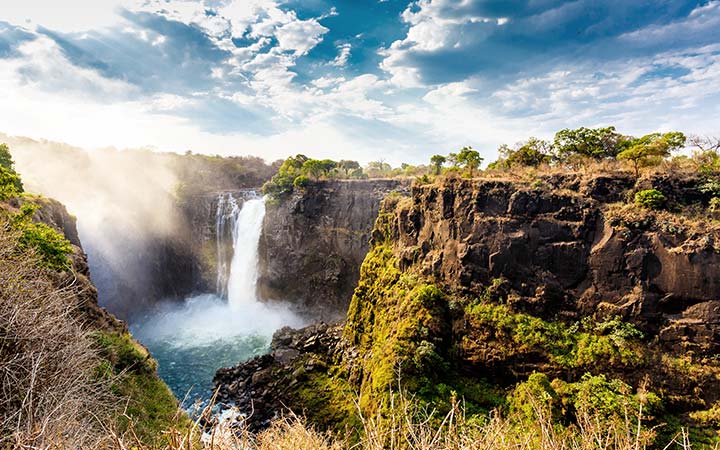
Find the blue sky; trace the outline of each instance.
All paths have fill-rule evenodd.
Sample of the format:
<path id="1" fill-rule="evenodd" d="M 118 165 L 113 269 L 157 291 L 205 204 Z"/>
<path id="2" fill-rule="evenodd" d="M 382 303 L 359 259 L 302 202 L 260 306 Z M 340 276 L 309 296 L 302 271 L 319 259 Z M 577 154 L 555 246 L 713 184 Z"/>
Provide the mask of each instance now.
<path id="1" fill-rule="evenodd" d="M 314 156 L 421 163 L 434 153 L 446 153 L 470 144 L 492 160 L 500 143 L 511 144 L 530 136 L 551 137 L 554 131 L 567 127 L 616 125 L 622 132 L 637 134 L 674 129 L 703 134 L 720 134 L 720 1 L 657 0 L 418 0 L 289 0 L 65 0 L 5 0 L 0 12 L 0 132 L 56 140 L 86 147 L 150 147 L 164 150 L 230 154 L 255 154 L 271 160 L 300 152 Z"/>

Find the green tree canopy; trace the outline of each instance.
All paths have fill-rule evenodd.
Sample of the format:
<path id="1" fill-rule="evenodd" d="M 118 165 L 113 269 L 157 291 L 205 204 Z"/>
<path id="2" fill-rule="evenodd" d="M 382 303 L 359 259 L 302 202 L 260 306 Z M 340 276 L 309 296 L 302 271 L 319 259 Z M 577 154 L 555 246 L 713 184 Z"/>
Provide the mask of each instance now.
<path id="1" fill-rule="evenodd" d="M 342 160 L 338 162 L 337 166 L 344 172 L 345 176 L 349 176 L 354 170 L 360 169 L 360 165 L 357 161 L 351 160 Z"/>
<path id="2" fill-rule="evenodd" d="M 555 136 L 553 145 L 558 157 L 562 162 L 574 156 L 583 156 L 598 159 L 614 157 L 627 146 L 628 141 L 626 137 L 616 131 L 614 126 L 602 128 L 588 128 L 582 127 L 574 130 L 566 129 L 557 132 Z"/>
<path id="3" fill-rule="evenodd" d="M 546 141 L 531 137 L 525 142 L 517 145 L 514 150 L 506 145 L 501 146 L 498 151 L 503 159 L 503 164 L 507 167 L 525 166 L 536 167 L 542 164 L 550 163 L 552 159 L 552 145 Z"/>
<path id="4" fill-rule="evenodd" d="M 389 176 L 392 170 L 391 165 L 381 160 L 369 162 L 367 166 L 366 171 L 369 177 L 374 178 L 385 177 Z"/>
<path id="5" fill-rule="evenodd" d="M 646 135 L 631 142 L 628 148 L 624 150 L 617 155 L 617 159 L 632 161 L 636 177 L 639 176 L 639 168 L 644 165 L 649 165 L 655 160 L 659 160 L 668 156 L 673 151 L 683 147 L 686 141 L 685 135 L 680 132 L 669 132 L 664 134 L 658 133 L 654 133 Z"/>
<path id="6" fill-rule="evenodd" d="M 456 155 L 454 155 L 454 160 L 461 166 L 468 170 L 471 177 L 474 175 L 474 171 L 478 169 L 483 160 L 479 153 L 470 146 L 466 146 Z"/>
<path id="7" fill-rule="evenodd" d="M 336 163 L 334 161 L 327 159 L 323 160 L 309 159 L 303 163 L 302 168 L 303 173 L 308 175 L 317 180 L 322 176 L 327 176 L 330 171 L 336 167 Z"/>
<path id="8" fill-rule="evenodd" d="M 432 167 L 433 166 L 435 174 L 438 175 L 440 174 L 443 165 L 447 161 L 446 157 L 442 155 L 436 154 L 437 155 L 433 155 L 430 159 Z"/>

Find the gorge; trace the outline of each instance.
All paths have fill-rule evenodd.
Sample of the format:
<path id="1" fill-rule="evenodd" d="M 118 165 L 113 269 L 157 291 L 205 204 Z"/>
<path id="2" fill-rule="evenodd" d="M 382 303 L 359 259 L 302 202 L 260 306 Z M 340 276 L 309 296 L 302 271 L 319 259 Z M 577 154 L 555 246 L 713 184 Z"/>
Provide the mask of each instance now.
<path id="1" fill-rule="evenodd" d="M 238 407 L 248 431 L 262 432 L 290 411 L 303 417 L 311 427 L 356 440 L 367 417 L 384 417 L 391 405 L 410 392 L 417 407 L 450 414 L 461 398 L 464 415 L 483 418 L 490 411 L 503 411 L 522 423 L 522 403 L 527 391 L 561 423 L 571 424 L 585 408 L 603 416 L 619 418 L 623 408 L 642 406 L 642 427 L 657 427 L 664 442 L 680 429 L 691 429 L 695 442 L 711 443 L 716 436 L 714 417 L 720 405 L 720 367 L 715 357 L 720 341 L 718 253 L 719 231 L 712 217 L 693 212 L 709 207 L 714 195 L 703 188 L 706 178 L 699 174 L 658 172 L 636 179 L 623 170 L 597 173 L 541 173 L 529 180 L 491 172 L 475 178 L 451 173 L 431 179 L 314 180 L 283 195 L 259 197 L 258 188 L 230 182 L 202 190 L 168 192 L 148 184 L 140 195 L 165 200 L 160 212 L 174 219 L 156 230 L 152 210 L 132 202 L 102 211 L 131 222 L 153 224 L 139 235 L 110 233 L 129 242 L 152 242 L 141 254 L 146 274 L 121 292 L 142 292 L 146 282 L 153 286 L 138 303 L 129 295 L 122 305 L 102 301 L 103 283 L 98 284 L 100 305 L 126 317 L 132 336 L 146 347 L 142 373 L 159 373 L 186 410 L 205 405 L 217 389 L 217 405 Z M 57 202 L 38 198 L 34 218 L 63 232 L 75 246 L 102 247 L 102 229 L 77 233 L 73 220 Z M 91 297 L 88 317 L 124 337 L 124 324 L 97 307 L 97 299 Z M 667 201 L 662 209 L 648 209 L 631 201 L 635 192 L 658 191 Z M 123 264 L 107 266 L 103 259 L 89 258 L 89 273 L 112 274 L 129 262 L 122 253 Z M 30 170 L 28 179 L 45 193 L 62 197 L 64 192 Z M 79 209 L 78 223 L 98 212 Z M 23 206 L 13 200 L 8 207 L 12 214 Z"/>
<path id="2" fill-rule="evenodd" d="M 217 283 L 215 292 L 194 296 L 179 302 L 167 302 L 157 305 L 143 316 L 132 320 L 130 329 L 135 337 L 147 346 L 159 363 L 159 373 L 179 399 L 187 398 L 191 404 L 197 399 L 208 401 L 213 393 L 211 381 L 217 369 L 266 352 L 273 332 L 283 326 L 299 327 L 304 323 L 291 310 L 288 304 L 274 303 L 261 303 L 256 296 L 256 285 L 258 273 L 258 247 L 265 211 L 265 200 L 251 191 L 236 199 L 232 193 L 219 194 L 216 223 L 217 239 Z"/>

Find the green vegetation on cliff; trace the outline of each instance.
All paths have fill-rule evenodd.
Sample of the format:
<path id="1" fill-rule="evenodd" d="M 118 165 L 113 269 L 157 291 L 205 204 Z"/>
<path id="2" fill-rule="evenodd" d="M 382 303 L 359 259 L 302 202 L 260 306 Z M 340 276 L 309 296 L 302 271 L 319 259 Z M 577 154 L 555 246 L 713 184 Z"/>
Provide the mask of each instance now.
<path id="1" fill-rule="evenodd" d="M 131 428 L 142 442 L 163 444 L 162 432 L 171 428 L 188 426 L 187 419 L 179 410 L 179 403 L 168 387 L 157 375 L 157 363 L 145 349 L 127 333 L 102 331 L 92 332 L 92 337 L 96 343 L 103 361 L 98 365 L 96 371 L 98 378 L 109 381 L 111 390 L 118 398 L 127 399 L 124 414 L 119 417 L 120 433 Z"/>
<path id="2" fill-rule="evenodd" d="M 5 144 L 0 144 L 0 201 L 3 201 L 18 195 L 23 192 L 23 186 L 19 176 L 15 170 L 13 161 L 7 145 Z"/>
<path id="3" fill-rule="evenodd" d="M 35 251 L 40 257 L 39 264 L 57 271 L 70 269 L 70 261 L 68 256 L 73 250 L 71 244 L 61 233 L 44 223 L 34 220 L 35 212 L 42 207 L 35 202 L 33 197 L 24 193 L 20 176 L 14 169 L 14 164 L 8 146 L 0 143 L 0 202 L 16 199 L 19 204 L 19 211 L 11 212 L 15 207 L 8 207 L 0 208 L 0 219 L 7 219 L 6 228 L 20 233 L 18 240 L 20 251 L 30 250 Z"/>
<path id="4" fill-rule="evenodd" d="M 73 251 L 71 244 L 61 233 L 44 223 L 33 221 L 33 215 L 40 206 L 29 201 L 22 204 L 18 213 L 11 214 L 8 224 L 12 229 L 20 232 L 19 242 L 21 250 L 31 249 L 37 252 L 40 257 L 40 264 L 57 271 L 70 269 L 70 261 L 68 257 Z"/>
<path id="5" fill-rule="evenodd" d="M 22 193 L 15 189 L 12 196 L 0 201 L 0 381 L 3 387 L 0 393 L 0 448 L 110 448 L 118 444 L 128 432 L 141 444 L 168 444 L 164 431 L 172 427 L 182 429 L 188 426 L 187 416 L 178 412 L 178 402 L 156 373 L 157 363 L 125 330 L 125 326 L 98 306 L 95 290 L 87 277 L 84 255 L 78 253 L 53 222 L 43 208 L 60 208 L 64 216 L 69 217 L 60 203 Z M 10 158 L 6 147 L 0 147 L 0 166 Z"/>

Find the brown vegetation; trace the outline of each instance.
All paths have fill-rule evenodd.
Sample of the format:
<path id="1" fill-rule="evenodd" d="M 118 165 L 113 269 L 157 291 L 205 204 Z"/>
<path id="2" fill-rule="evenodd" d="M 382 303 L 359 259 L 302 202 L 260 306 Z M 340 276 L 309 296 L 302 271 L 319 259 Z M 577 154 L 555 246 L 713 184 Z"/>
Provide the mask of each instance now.
<path id="1" fill-rule="evenodd" d="M 100 362 L 88 332 L 77 319 L 75 312 L 77 306 L 76 287 L 71 284 L 59 288 L 55 286 L 48 270 L 42 268 L 36 255 L 20 249 L 17 236 L 0 226 L 0 334 L 0 445 L 12 448 L 42 448 L 50 446 L 68 446 L 93 447 L 105 442 L 107 438 L 100 424 L 108 419 L 116 406 L 109 390 L 109 384 L 97 378 L 96 369 Z"/>

